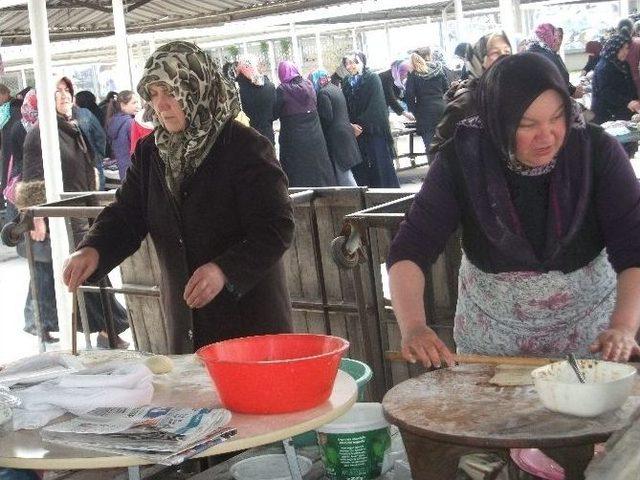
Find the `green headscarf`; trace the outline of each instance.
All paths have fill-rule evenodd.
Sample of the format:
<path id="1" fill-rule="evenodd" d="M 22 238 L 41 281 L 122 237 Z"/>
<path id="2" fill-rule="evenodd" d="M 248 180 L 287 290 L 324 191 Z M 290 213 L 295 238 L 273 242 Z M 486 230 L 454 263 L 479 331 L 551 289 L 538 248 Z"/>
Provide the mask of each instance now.
<path id="1" fill-rule="evenodd" d="M 237 116 L 240 110 L 240 104 L 235 86 L 232 81 L 224 76 L 216 63 L 208 54 L 192 43 L 177 41 L 164 45 L 156 50 L 146 62 L 143 75 L 137 87 L 137 91 L 143 99 L 150 102 L 149 86 L 158 83 L 165 84 L 171 93 L 178 101 L 186 116 L 186 129 L 178 133 L 170 133 L 163 126 L 155 111 L 152 120 L 155 126 L 155 141 L 161 157 L 165 163 L 165 178 L 170 191 L 177 197 L 182 181 L 194 173 L 204 160 L 227 122 Z"/>

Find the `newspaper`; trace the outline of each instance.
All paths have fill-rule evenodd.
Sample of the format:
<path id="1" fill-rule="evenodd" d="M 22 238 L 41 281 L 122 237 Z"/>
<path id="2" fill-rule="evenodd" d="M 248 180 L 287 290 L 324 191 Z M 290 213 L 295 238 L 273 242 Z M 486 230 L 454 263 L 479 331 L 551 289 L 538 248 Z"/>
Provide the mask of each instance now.
<path id="1" fill-rule="evenodd" d="M 234 429 L 226 427 L 231 418 L 229 410 L 204 408 L 196 409 L 145 406 L 137 408 L 98 408 L 74 419 L 45 427 L 41 431 L 43 440 L 75 447 L 141 457 L 153 462 L 170 465 L 180 463 L 185 459 L 197 454 L 231 437 L 236 433 Z"/>

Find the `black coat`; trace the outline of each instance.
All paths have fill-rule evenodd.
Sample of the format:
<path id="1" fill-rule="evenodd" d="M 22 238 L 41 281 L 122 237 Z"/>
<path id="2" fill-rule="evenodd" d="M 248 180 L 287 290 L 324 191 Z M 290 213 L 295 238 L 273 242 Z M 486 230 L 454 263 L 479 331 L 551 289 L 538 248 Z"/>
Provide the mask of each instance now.
<path id="1" fill-rule="evenodd" d="M 629 102 L 638 98 L 628 62 L 618 64 L 601 57 L 595 68 L 592 83 L 592 100 L 591 109 L 595 114 L 594 122 L 599 124 L 611 120 L 629 120 L 633 114 L 627 107 Z"/>
<path id="2" fill-rule="evenodd" d="M 315 91 L 310 82 L 301 79 L 298 81 L 294 80 L 291 85 L 281 84 L 277 89 L 276 102 L 274 116 L 280 120 L 279 145 L 280 149 L 279 154 L 280 161 L 289 181 L 290 187 L 313 187 L 336 186 L 337 182 L 326 144 L 317 110 L 317 103 Z"/>
<path id="3" fill-rule="evenodd" d="M 422 75 L 415 72 L 410 72 L 407 79 L 405 96 L 409 112 L 414 114 L 416 121 L 416 130 L 419 135 L 429 134 L 431 137 L 441 118 L 445 108 L 445 102 L 443 97 L 449 86 L 447 79 L 443 71 L 440 69 L 432 74 L 428 74 Z"/>
<path id="4" fill-rule="evenodd" d="M 405 110 L 403 106 L 400 102 L 404 95 L 404 91 L 396 86 L 390 69 L 379 74 L 382 83 L 386 104 L 392 111 L 398 115 L 401 115 Z"/>
<path id="5" fill-rule="evenodd" d="M 388 111 L 381 80 L 379 76 L 367 69 L 365 69 L 359 82 L 355 87 L 350 84 L 350 77 L 345 77 L 342 82 L 342 88 L 347 104 L 350 122 L 361 126 L 364 133 L 377 136 L 383 136 L 392 146 L 393 142 L 390 128 Z"/>
<path id="6" fill-rule="evenodd" d="M 537 44 L 538 43 L 534 43 L 529 47 L 528 51 L 536 53 L 542 55 L 551 61 L 557 68 L 560 73 L 566 84 L 570 94 L 573 95 L 576 89 L 577 88 L 570 83 L 570 76 L 566 66 L 558 54 Z"/>
<path id="7" fill-rule="evenodd" d="M 96 248 L 100 254 L 99 268 L 91 279 L 100 278 L 136 251 L 147 234 L 151 236 L 157 251 L 162 277 L 161 289 L 170 353 L 186 353 L 212 342 L 243 336 L 291 331 L 291 307 L 281 257 L 292 242 L 294 227 L 292 205 L 288 196 L 286 178 L 275 157 L 273 146 L 254 130 L 231 120 L 224 128 L 207 157 L 194 174 L 183 182 L 178 203 L 166 186 L 163 163 L 151 135 L 140 141 L 135 149 L 126 179 L 117 192 L 115 202 L 104 209 L 79 247 L 88 246 Z M 210 303 L 198 310 L 191 310 L 184 301 L 183 294 L 186 283 L 196 269 L 209 262 L 214 262 L 221 268 L 228 280 L 227 285 Z"/>
<path id="8" fill-rule="evenodd" d="M 362 161 L 355 136 L 348 115 L 346 101 L 340 88 L 332 84 L 329 84 L 319 90 L 317 96 L 318 103 L 317 108 L 331 161 L 343 171 L 348 170 Z"/>
<path id="9" fill-rule="evenodd" d="M 21 112 L 20 108 L 23 100 L 12 99 L 10 105 L 10 117 L 9 119 L 2 129 L 0 134 L 1 142 L 1 159 L 0 199 L 11 173 L 8 170 L 12 154 L 12 143 L 11 138 L 14 126 L 17 124 L 21 123 Z"/>
<path id="10" fill-rule="evenodd" d="M 457 88 L 452 87 L 447 94 L 450 96 L 444 96 L 447 103 L 429 147 L 429 153 L 434 154 L 442 149 L 447 142 L 453 137 L 458 122 L 466 118 L 477 115 L 477 107 L 474 96 L 478 83 L 478 79 L 473 78 L 464 81 Z"/>
<path id="11" fill-rule="evenodd" d="M 274 119 L 273 114 L 276 96 L 275 87 L 268 77 L 264 76 L 264 84 L 260 86 L 255 85 L 243 75 L 241 74 L 236 77 L 239 88 L 243 112 L 250 118 L 250 125 L 274 144 L 275 140 L 273 128 L 273 123 Z"/>

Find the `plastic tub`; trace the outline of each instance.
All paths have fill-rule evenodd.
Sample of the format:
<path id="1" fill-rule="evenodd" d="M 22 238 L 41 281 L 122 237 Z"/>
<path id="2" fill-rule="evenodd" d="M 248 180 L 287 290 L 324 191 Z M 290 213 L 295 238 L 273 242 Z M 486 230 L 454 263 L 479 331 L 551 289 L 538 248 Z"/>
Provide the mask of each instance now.
<path id="1" fill-rule="evenodd" d="M 340 360 L 350 343 L 339 337 L 323 335 L 303 334 L 282 334 L 239 338 L 215 343 L 199 349 L 196 353 L 204 363 L 215 385 L 223 405 L 230 410 L 240 413 L 257 414 L 287 413 L 309 409 L 319 405 L 328 399 L 332 391 Z"/>
<path id="2" fill-rule="evenodd" d="M 383 416 L 382 405 L 378 403 L 356 403 L 345 415 L 317 429 L 318 443 L 321 448 L 323 461 L 327 478 L 331 480 L 346 480 L 354 478 L 365 480 L 376 479 L 381 473 L 385 455 L 391 444 L 389 425 Z"/>
<path id="3" fill-rule="evenodd" d="M 242 460 L 231 466 L 230 472 L 235 480 L 291 480 L 292 478 L 286 458 L 284 454 L 267 454 L 252 457 Z M 312 466 L 311 460 L 305 457 L 298 455 L 297 457 L 301 475 L 304 476 L 311 470 Z"/>
<path id="4" fill-rule="evenodd" d="M 349 374 L 356 382 L 358 389 L 358 401 L 363 401 L 366 386 L 371 379 L 373 375 L 372 369 L 365 363 L 360 361 L 348 358 L 342 358 L 340 364 L 339 369 Z M 315 431 L 313 430 L 292 437 L 294 446 L 299 447 L 317 445 L 317 436 Z"/>

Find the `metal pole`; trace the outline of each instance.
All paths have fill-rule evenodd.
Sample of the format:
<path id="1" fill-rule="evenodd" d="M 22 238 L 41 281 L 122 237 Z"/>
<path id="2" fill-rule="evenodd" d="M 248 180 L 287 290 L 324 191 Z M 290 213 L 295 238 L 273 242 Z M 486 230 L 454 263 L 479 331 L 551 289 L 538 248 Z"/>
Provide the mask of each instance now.
<path id="1" fill-rule="evenodd" d="M 297 65 L 300 70 L 302 70 L 302 58 L 301 58 L 299 45 L 295 27 L 295 23 L 291 22 L 290 25 L 290 33 L 292 41 L 292 52 L 293 62 Z"/>
<path id="2" fill-rule="evenodd" d="M 243 54 L 245 57 L 248 56 L 249 52 L 248 45 L 245 41 L 242 45 L 243 49 Z"/>
<path id="3" fill-rule="evenodd" d="M 391 42 L 391 38 L 389 28 L 387 24 L 385 24 L 384 31 L 385 31 L 385 35 L 387 46 L 387 60 L 386 64 L 391 65 L 391 64 L 395 59 L 393 58 L 394 52 L 392 51 Z"/>
<path id="4" fill-rule="evenodd" d="M 322 43 L 321 38 L 320 31 L 316 31 L 315 33 L 316 53 L 317 65 L 318 69 L 324 69 L 322 50 Z"/>
<path id="5" fill-rule="evenodd" d="M 462 0 L 455 0 L 454 3 L 455 14 L 456 26 L 456 40 L 459 44 L 459 42 L 463 41 L 464 26 L 463 11 L 462 4 Z"/>
<path id="6" fill-rule="evenodd" d="M 629 0 L 619 0 L 619 6 L 620 18 L 627 18 L 629 15 Z"/>
<path id="7" fill-rule="evenodd" d="M 55 106 L 54 87 L 52 82 L 53 74 L 51 67 L 51 60 L 46 2 L 39 0 L 28 0 L 28 4 L 31 40 L 33 49 L 34 72 L 39 108 L 39 120 L 46 194 L 48 202 L 56 201 L 63 190 L 62 172 Z M 64 260 L 67 256 L 69 247 L 66 238 L 64 223 L 62 219 L 50 219 L 49 224 L 52 252 L 52 264 L 54 271 L 56 299 L 60 337 L 61 348 L 69 349 L 71 345 L 71 310 L 70 297 L 63 284 L 61 268 Z"/>
<path id="8" fill-rule="evenodd" d="M 277 67 L 275 53 L 275 49 L 273 40 L 269 40 L 268 43 L 269 50 L 268 51 L 269 61 L 272 81 L 275 85 L 278 80 L 277 71 Z"/>
<path id="9" fill-rule="evenodd" d="M 352 47 L 353 51 L 357 51 L 359 50 L 358 46 L 357 37 L 357 33 L 355 28 L 351 30 L 352 38 Z"/>
<path id="10" fill-rule="evenodd" d="M 130 62 L 128 49 L 126 27 L 123 0 L 112 0 L 115 39 L 116 47 L 117 63 L 118 89 L 123 90 L 127 89 L 131 90 L 133 84 L 131 74 Z"/>
<path id="11" fill-rule="evenodd" d="M 511 0 L 499 0 L 500 22 L 503 29 L 509 38 L 514 38 L 516 31 L 514 10 L 513 1 Z"/>
<path id="12" fill-rule="evenodd" d="M 21 72 L 22 86 L 23 89 L 27 87 L 27 82 L 26 78 L 25 69 L 23 68 L 19 71 Z"/>

